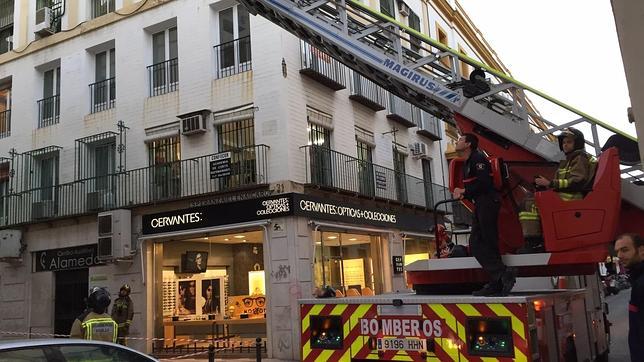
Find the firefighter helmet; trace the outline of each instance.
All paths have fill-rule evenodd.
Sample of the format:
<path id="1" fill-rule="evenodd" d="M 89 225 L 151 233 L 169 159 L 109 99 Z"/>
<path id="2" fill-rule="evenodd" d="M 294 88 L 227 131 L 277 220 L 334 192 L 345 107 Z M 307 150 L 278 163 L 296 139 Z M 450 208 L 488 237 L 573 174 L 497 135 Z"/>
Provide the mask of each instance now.
<path id="1" fill-rule="evenodd" d="M 563 129 L 559 135 L 557 136 L 560 150 L 564 151 L 563 150 L 563 142 L 564 138 L 568 137 L 572 137 L 574 140 L 574 150 L 583 150 L 585 147 L 585 139 L 583 133 L 577 129 L 572 127 L 568 127 Z"/>
<path id="2" fill-rule="evenodd" d="M 123 284 L 120 289 L 119 291 L 125 290 L 127 293 L 128 296 L 131 292 L 131 286 L 130 288 L 129 284 Z"/>
<path id="3" fill-rule="evenodd" d="M 110 294 L 105 288 L 97 287 L 93 287 L 88 297 L 88 307 L 92 309 L 95 313 L 103 313 L 107 308 L 111 302 Z"/>

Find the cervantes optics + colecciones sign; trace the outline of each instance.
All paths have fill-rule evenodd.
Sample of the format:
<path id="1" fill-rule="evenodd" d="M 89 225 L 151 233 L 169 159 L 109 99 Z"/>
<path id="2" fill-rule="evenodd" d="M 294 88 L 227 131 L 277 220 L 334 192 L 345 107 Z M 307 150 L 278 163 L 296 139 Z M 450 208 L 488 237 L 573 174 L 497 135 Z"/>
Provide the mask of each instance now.
<path id="1" fill-rule="evenodd" d="M 307 195 L 290 193 L 255 199 L 245 200 L 229 203 L 203 206 L 148 215 L 143 216 L 143 235 L 150 235 L 211 227 L 215 226 L 287 216 L 302 216 L 314 219 L 332 220 L 345 223 L 367 225 L 410 231 L 428 232 L 433 223 L 429 215 L 419 215 L 408 212 L 370 207 Z"/>

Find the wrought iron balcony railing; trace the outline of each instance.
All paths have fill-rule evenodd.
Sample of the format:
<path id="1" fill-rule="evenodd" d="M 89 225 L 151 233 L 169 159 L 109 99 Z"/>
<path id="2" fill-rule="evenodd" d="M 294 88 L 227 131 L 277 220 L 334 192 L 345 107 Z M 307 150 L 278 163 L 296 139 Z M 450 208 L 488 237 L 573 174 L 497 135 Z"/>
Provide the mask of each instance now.
<path id="1" fill-rule="evenodd" d="M 421 135 L 425 136 L 435 141 L 442 139 L 440 128 L 440 120 L 436 117 L 422 110 L 420 111 L 421 115 L 418 127 L 417 133 Z"/>
<path id="2" fill-rule="evenodd" d="M 420 120 L 420 108 L 417 107 L 397 96 L 393 94 L 389 93 L 388 111 L 387 118 L 397 122 L 407 127 L 413 127 L 417 126 Z"/>
<path id="3" fill-rule="evenodd" d="M 0 112 L 0 138 L 4 138 L 10 136 L 11 132 L 11 109 Z"/>
<path id="4" fill-rule="evenodd" d="M 109 109 L 114 107 L 116 95 L 116 85 L 115 78 L 113 77 L 89 85 L 90 91 L 90 112 L 95 113 Z"/>
<path id="5" fill-rule="evenodd" d="M 97 212 L 103 210 L 118 208 L 128 208 L 160 201 L 167 201 L 233 190 L 268 183 L 268 145 L 256 145 L 248 147 L 231 150 L 230 174 L 219 177 L 211 177 L 210 160 L 214 154 L 95 177 L 90 177 L 72 182 L 49 187 L 32 189 L 0 196 L 0 208 L 7 211 L 4 218 L 0 218 L 0 226 L 7 226 L 32 222 L 47 219 L 73 216 Z"/>
<path id="6" fill-rule="evenodd" d="M 358 102 L 376 111 L 385 110 L 387 103 L 387 92 L 375 83 L 356 72 L 352 72 L 351 91 L 349 98 Z"/>
<path id="7" fill-rule="evenodd" d="M 309 145 L 300 147 L 305 153 L 306 175 L 306 182 L 317 186 L 335 189 L 358 194 L 363 196 L 397 201 L 425 207 L 432 208 L 436 202 L 450 196 L 445 191 L 445 187 L 425 181 L 421 178 L 398 172 L 392 169 L 358 159 L 321 146 Z"/>
<path id="8" fill-rule="evenodd" d="M 178 64 L 178 58 L 174 58 L 169 60 L 148 66 L 149 92 L 150 97 L 152 97 L 172 92 L 177 90 L 179 81 Z"/>
<path id="9" fill-rule="evenodd" d="M 215 56 L 215 64 L 216 74 L 215 76 L 217 79 L 252 70 L 251 40 L 250 36 L 247 36 L 214 46 Z"/>
<path id="10" fill-rule="evenodd" d="M 301 59 L 301 68 L 300 73 L 310 77 L 330 88 L 334 90 L 338 90 L 346 88 L 346 66 L 341 63 L 317 48 L 304 41 L 300 41 Z"/>
<path id="11" fill-rule="evenodd" d="M 37 101 L 39 113 L 38 116 L 38 128 L 43 128 L 55 124 L 59 123 L 60 109 L 60 95 L 55 95 L 50 97 L 42 99 Z"/>
<path id="12" fill-rule="evenodd" d="M 92 0 L 91 5 L 91 9 L 92 19 L 105 15 L 110 12 L 115 12 L 115 0 Z"/>

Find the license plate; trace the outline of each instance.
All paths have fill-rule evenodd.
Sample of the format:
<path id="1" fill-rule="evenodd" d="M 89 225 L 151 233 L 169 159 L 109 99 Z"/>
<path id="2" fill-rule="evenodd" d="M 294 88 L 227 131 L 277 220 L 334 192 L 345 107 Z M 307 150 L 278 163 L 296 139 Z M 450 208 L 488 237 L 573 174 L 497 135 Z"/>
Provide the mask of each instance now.
<path id="1" fill-rule="evenodd" d="M 378 338 L 377 341 L 377 350 L 394 350 L 417 351 L 426 351 L 426 340 L 422 339 L 391 338 Z"/>

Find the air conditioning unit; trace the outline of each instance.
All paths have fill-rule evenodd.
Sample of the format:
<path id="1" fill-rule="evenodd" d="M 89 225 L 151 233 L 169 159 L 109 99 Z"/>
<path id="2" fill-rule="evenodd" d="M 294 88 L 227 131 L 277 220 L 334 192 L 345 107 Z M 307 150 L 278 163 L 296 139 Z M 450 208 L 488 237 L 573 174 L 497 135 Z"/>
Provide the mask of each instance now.
<path id="1" fill-rule="evenodd" d="M 398 5 L 400 14 L 404 16 L 409 16 L 410 12 L 410 9 L 408 5 L 403 1 L 398 1 Z"/>
<path id="2" fill-rule="evenodd" d="M 23 250 L 22 239 L 22 235 L 20 230 L 15 230 L 8 229 L 4 230 L 0 230 L 0 260 L 7 258 L 9 259 L 14 258 L 19 258 Z"/>
<path id="3" fill-rule="evenodd" d="M 111 208 L 114 203 L 113 198 L 114 196 L 112 192 L 104 191 L 96 191 L 87 193 L 87 211 L 99 211 Z"/>
<path id="4" fill-rule="evenodd" d="M 55 205 L 53 200 L 45 200 L 41 201 L 32 203 L 32 219 L 36 220 L 41 219 L 45 219 L 49 218 L 54 217 L 55 213 Z"/>
<path id="5" fill-rule="evenodd" d="M 409 145 L 409 147 L 413 157 L 418 158 L 424 158 L 428 156 L 427 151 L 427 145 L 424 143 L 420 142 L 416 142 L 414 143 Z"/>
<path id="6" fill-rule="evenodd" d="M 47 36 L 53 34 L 54 30 L 52 26 L 52 9 L 48 7 L 44 7 L 36 11 L 35 24 L 34 33 L 43 36 Z"/>
<path id="7" fill-rule="evenodd" d="M 193 134 L 206 132 L 206 121 L 205 117 L 201 114 L 195 114 L 197 115 L 192 115 L 181 119 L 181 133 L 184 135 L 189 135 Z"/>
<path id="8" fill-rule="evenodd" d="M 131 215 L 131 210 L 118 209 L 107 212 L 98 213 L 98 258 L 101 260 L 108 260 L 128 257 L 132 255 L 133 251 L 132 244 Z"/>

